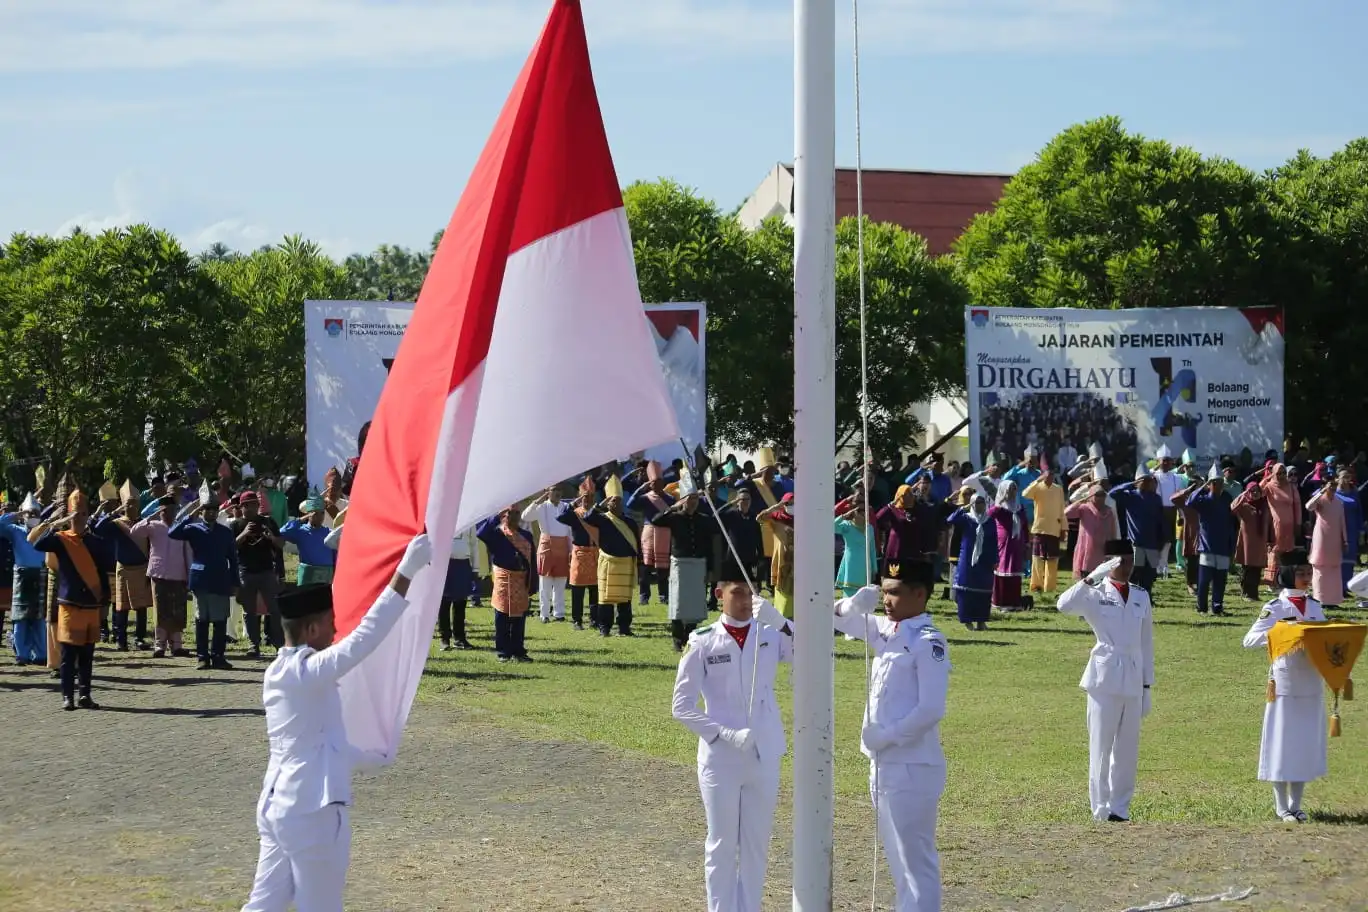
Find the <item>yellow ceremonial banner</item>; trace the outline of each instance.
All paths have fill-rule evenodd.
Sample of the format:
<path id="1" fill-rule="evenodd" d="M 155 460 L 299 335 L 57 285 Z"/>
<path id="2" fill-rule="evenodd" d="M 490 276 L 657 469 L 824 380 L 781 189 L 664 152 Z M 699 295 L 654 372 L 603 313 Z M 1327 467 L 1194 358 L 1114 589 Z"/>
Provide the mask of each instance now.
<path id="1" fill-rule="evenodd" d="M 1319 622 L 1277 623 L 1268 632 L 1268 646 L 1270 661 L 1299 649 L 1304 651 L 1331 691 L 1338 695 L 1345 689 L 1355 663 L 1363 648 L 1368 632 L 1368 625 L 1332 620 Z"/>

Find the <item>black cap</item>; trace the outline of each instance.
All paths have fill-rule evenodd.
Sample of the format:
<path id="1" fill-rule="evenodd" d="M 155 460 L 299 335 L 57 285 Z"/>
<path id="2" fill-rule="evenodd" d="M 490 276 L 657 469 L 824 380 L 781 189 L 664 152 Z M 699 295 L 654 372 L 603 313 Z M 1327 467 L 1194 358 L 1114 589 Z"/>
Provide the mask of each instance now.
<path id="1" fill-rule="evenodd" d="M 1298 567 L 1309 564 L 1309 557 L 1307 552 L 1301 548 L 1279 555 L 1279 565 L 1285 567 Z"/>
<path id="2" fill-rule="evenodd" d="M 922 560 L 907 560 L 905 561 L 886 561 L 883 570 L 883 578 L 896 580 L 906 584 L 923 586 L 929 589 L 933 588 L 935 575 L 933 566 L 930 562 Z"/>
<path id="3" fill-rule="evenodd" d="M 1124 539 L 1114 539 L 1106 542 L 1105 549 L 1105 555 L 1109 557 L 1118 556 L 1133 556 L 1133 549 L 1131 543 Z"/>
<path id="4" fill-rule="evenodd" d="M 280 594 L 278 598 L 278 605 L 282 618 L 296 620 L 331 611 L 334 608 L 330 584 L 321 584 L 297 588 Z"/>
<path id="5" fill-rule="evenodd" d="M 723 559 L 716 577 L 719 584 L 737 582 L 747 583 L 749 575 L 744 571 L 742 567 L 729 552 Z"/>

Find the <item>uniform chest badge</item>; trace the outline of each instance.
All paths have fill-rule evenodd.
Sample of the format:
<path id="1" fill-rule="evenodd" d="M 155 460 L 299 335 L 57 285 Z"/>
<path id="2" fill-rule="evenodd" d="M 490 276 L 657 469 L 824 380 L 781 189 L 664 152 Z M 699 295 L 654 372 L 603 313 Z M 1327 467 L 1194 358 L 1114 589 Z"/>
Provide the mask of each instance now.
<path id="1" fill-rule="evenodd" d="M 1272 616 L 1272 611 L 1268 608 L 1264 608 L 1259 616 L 1259 619 L 1266 619 Z"/>
<path id="2" fill-rule="evenodd" d="M 730 663 L 732 657 L 728 654 L 720 654 L 706 657 L 706 663 L 710 665 Z"/>
<path id="3" fill-rule="evenodd" d="M 932 656 L 936 661 L 941 662 L 945 660 L 946 652 L 945 647 L 937 643 L 932 645 Z"/>

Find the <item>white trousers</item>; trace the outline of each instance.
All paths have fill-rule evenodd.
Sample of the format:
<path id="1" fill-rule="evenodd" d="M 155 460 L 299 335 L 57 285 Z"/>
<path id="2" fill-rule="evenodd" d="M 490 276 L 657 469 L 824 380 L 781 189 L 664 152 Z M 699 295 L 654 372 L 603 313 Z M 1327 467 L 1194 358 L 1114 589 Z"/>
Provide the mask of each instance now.
<path id="1" fill-rule="evenodd" d="M 704 868 L 708 912 L 760 912 L 767 866 L 767 856 L 780 780 L 780 767 L 777 761 L 766 763 L 755 754 L 745 760 L 698 767 L 698 778 L 707 821 Z"/>
<path id="2" fill-rule="evenodd" d="M 266 798 L 258 809 L 260 849 L 253 889 L 241 912 L 284 912 L 293 900 L 298 912 L 343 912 L 343 894 L 349 859 L 351 835 L 348 810 L 344 805 L 334 805 L 306 814 L 273 816 Z"/>
<path id="3" fill-rule="evenodd" d="M 540 617 L 544 618 L 551 617 L 554 612 L 554 618 L 563 619 L 566 615 L 566 590 L 568 578 L 539 576 L 539 595 Z"/>
<path id="4" fill-rule="evenodd" d="M 870 791 L 877 810 L 879 833 L 895 889 L 895 912 L 941 912 L 942 890 L 939 861 L 935 838 L 938 805 L 946 780 L 946 766 L 939 764 L 884 763 L 871 763 Z"/>
<path id="5" fill-rule="evenodd" d="M 1129 819 L 1129 808 L 1135 789 L 1137 773 L 1142 706 L 1142 698 L 1088 693 L 1087 699 L 1087 722 L 1089 734 L 1089 794 L 1092 813 L 1095 820 L 1104 821 L 1112 814 Z"/>

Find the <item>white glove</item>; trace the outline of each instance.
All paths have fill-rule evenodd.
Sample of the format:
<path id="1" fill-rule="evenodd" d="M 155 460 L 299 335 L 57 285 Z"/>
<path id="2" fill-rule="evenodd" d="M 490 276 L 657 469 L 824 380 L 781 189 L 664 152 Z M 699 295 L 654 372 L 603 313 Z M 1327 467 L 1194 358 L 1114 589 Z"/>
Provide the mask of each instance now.
<path id="1" fill-rule="evenodd" d="M 1086 578 L 1087 584 L 1095 586 L 1105 579 L 1112 570 L 1121 564 L 1122 558 L 1118 556 L 1109 559 L 1105 561 L 1090 573 Z"/>
<path id="2" fill-rule="evenodd" d="M 844 607 L 839 613 L 843 616 L 848 616 L 853 614 L 864 615 L 871 615 L 876 611 L 881 599 L 881 589 L 876 586 L 865 586 L 858 590 L 856 594 L 844 600 Z"/>
<path id="3" fill-rule="evenodd" d="M 1141 713 L 1142 718 L 1148 716 L 1151 711 L 1151 692 L 1149 688 L 1143 690 Z"/>
<path id="4" fill-rule="evenodd" d="M 867 748 L 871 751 L 877 753 L 887 748 L 893 744 L 893 739 L 885 727 L 871 723 L 866 723 L 862 729 L 861 738 Z"/>
<path id="5" fill-rule="evenodd" d="M 754 744 L 754 736 L 751 728 L 737 729 L 731 729 L 723 728 L 719 738 L 740 751 L 746 751 Z"/>
<path id="6" fill-rule="evenodd" d="M 789 622 L 778 609 L 769 601 L 756 595 L 753 599 L 753 612 L 755 620 L 760 623 L 780 631 Z"/>
<path id="7" fill-rule="evenodd" d="M 432 559 L 432 546 L 427 534 L 423 533 L 412 539 L 399 563 L 397 570 L 399 575 L 412 580 L 418 571 L 429 565 Z"/>

